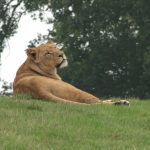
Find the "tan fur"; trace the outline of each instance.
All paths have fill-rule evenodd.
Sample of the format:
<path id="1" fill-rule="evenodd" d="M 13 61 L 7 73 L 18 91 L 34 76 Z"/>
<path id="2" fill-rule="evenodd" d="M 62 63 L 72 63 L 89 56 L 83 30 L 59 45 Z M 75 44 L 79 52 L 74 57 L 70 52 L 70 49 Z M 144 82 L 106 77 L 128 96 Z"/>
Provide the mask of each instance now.
<path id="1" fill-rule="evenodd" d="M 22 65 L 17 72 L 14 82 L 13 86 L 14 90 L 14 95 L 20 94 L 23 93 L 31 95 L 33 98 L 56 102 L 64 102 L 81 104 L 116 104 L 115 102 L 109 101 L 103 101 L 98 98 L 71 85 L 61 80 L 61 78 L 57 73 L 57 67 L 61 68 L 67 66 L 67 59 L 64 53 L 57 48 L 55 44 L 51 41 L 50 40 L 47 44 L 43 44 L 35 48 L 29 48 L 27 51 L 27 56 L 28 56 L 26 60 Z M 125 106 L 128 102 L 129 101 L 119 101 L 120 104 L 125 104 Z"/>

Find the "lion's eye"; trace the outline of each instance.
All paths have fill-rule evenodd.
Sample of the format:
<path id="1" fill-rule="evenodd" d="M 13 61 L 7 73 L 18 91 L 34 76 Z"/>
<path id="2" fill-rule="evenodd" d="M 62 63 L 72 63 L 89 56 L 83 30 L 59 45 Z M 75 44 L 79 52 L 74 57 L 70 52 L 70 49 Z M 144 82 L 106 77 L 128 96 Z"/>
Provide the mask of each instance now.
<path id="1" fill-rule="evenodd" d="M 52 58 L 53 55 L 54 54 L 49 52 L 44 55 L 48 58 Z"/>
<path id="2" fill-rule="evenodd" d="M 45 56 L 51 57 L 52 55 L 53 54 L 49 52 L 45 54 L 47 55 Z"/>

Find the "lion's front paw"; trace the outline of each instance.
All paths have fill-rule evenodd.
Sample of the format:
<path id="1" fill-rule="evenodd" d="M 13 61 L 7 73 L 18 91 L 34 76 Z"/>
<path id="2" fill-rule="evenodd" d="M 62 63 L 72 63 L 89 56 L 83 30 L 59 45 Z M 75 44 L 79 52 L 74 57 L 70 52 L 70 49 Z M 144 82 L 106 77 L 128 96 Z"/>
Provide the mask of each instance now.
<path id="1" fill-rule="evenodd" d="M 120 105 L 129 106 L 130 105 L 129 101 L 125 100 L 122 100 L 115 102 L 114 105 Z"/>

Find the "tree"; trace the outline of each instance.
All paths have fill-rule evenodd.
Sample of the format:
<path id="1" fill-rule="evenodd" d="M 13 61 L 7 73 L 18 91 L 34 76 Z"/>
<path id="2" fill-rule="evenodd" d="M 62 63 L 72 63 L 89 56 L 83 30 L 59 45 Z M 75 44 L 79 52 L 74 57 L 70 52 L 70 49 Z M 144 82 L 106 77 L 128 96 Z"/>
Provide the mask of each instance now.
<path id="1" fill-rule="evenodd" d="M 16 33 L 16 29 L 18 28 L 18 23 L 21 17 L 25 12 L 24 13 L 24 8 L 22 4 L 22 0 L 1 0 L 0 3 L 0 53 L 2 52 L 5 46 L 5 40 L 12 36 Z"/>
<path id="2" fill-rule="evenodd" d="M 142 97 L 146 97 L 150 91 L 148 82 L 143 82 L 146 76 L 143 73 L 145 69 L 147 73 L 147 69 L 143 68 L 145 59 L 144 55 L 148 52 L 149 44 L 148 39 L 150 39 L 148 30 L 150 23 L 149 3 L 145 0 L 130 0 L 121 1 L 117 0 L 113 1 L 103 0 L 80 1 L 80 0 L 73 1 L 67 0 L 63 1 L 57 0 L 51 0 L 51 8 L 55 18 L 54 29 L 56 32 L 56 39 L 65 44 L 65 49 L 69 56 L 70 60 L 70 65 L 69 70 L 63 73 L 64 77 L 72 83 L 81 88 L 100 96 L 119 96 L 123 97 L 127 96 Z M 150 80 L 148 76 L 146 80 Z"/>

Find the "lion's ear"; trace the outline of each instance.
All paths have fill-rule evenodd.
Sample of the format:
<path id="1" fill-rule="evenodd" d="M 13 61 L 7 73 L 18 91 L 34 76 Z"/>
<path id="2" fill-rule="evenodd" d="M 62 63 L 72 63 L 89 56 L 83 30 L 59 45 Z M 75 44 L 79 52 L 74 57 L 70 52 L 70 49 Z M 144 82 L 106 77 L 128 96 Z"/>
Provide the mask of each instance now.
<path id="1" fill-rule="evenodd" d="M 55 46 L 55 44 L 53 40 L 51 39 L 50 38 L 46 44 L 49 45 Z"/>
<path id="2" fill-rule="evenodd" d="M 48 44 L 52 44 L 55 43 L 51 40 L 53 39 L 49 39 L 47 43 Z"/>
<path id="3" fill-rule="evenodd" d="M 38 53 L 36 49 L 37 48 L 30 48 L 26 50 L 27 56 L 29 57 L 37 63 L 39 62 L 39 58 Z"/>

